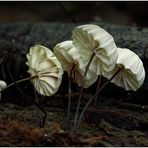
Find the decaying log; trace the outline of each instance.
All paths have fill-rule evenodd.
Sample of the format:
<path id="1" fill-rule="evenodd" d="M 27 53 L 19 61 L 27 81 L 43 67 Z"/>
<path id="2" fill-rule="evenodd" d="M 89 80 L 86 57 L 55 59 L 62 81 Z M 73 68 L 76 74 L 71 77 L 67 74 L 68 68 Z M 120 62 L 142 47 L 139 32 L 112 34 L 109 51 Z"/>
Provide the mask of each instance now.
<path id="1" fill-rule="evenodd" d="M 106 121 L 111 123 L 117 127 L 129 130 L 147 130 L 148 128 L 148 120 L 146 115 L 144 116 L 143 117 L 139 111 L 139 113 L 131 112 L 124 110 L 125 111 L 118 109 L 120 110 L 108 109 L 102 109 L 91 107 L 87 110 L 87 111 L 85 115 L 85 121 L 91 123 L 96 124 L 98 125 L 103 118 Z"/>
<path id="2" fill-rule="evenodd" d="M 1 51 L 11 48 L 14 51 L 18 50 L 22 53 L 26 53 L 29 47 L 35 44 L 42 44 L 47 46 L 51 48 L 57 44 L 59 42 L 66 40 L 71 39 L 71 33 L 72 29 L 81 24 L 72 24 L 52 23 L 46 23 L 40 22 L 42 23 L 12 23 L 14 24 L 6 23 L 0 24 L 0 47 Z M 112 34 L 118 47 L 125 47 L 129 48 L 133 51 L 140 56 L 141 59 L 148 58 L 148 45 L 147 41 L 148 35 L 148 29 L 146 28 L 131 27 L 125 26 L 118 26 L 106 23 L 100 22 L 96 23 L 92 23 L 98 25 L 102 27 Z"/>
<path id="3" fill-rule="evenodd" d="M 72 39 L 71 34 L 72 36 L 72 29 L 81 24 L 74 24 L 52 23 L 44 23 L 46 22 L 34 23 L 28 22 L 26 23 L 1 23 L 0 26 L 0 59 L 1 59 L 0 63 L 0 68 L 1 70 L 0 75 L 5 81 L 6 79 L 8 83 L 14 81 L 10 77 L 10 70 L 12 74 L 13 72 L 14 80 L 19 79 L 24 76 L 24 72 L 26 75 L 26 72 L 28 68 L 25 63 L 26 61 L 26 54 L 31 46 L 35 45 L 36 44 L 41 44 L 46 46 L 50 48 L 51 49 L 58 43 L 66 40 L 70 40 Z M 143 60 L 146 72 L 146 78 L 142 88 L 147 91 L 148 89 L 148 80 L 147 76 L 148 64 L 147 65 L 148 57 L 148 41 L 147 43 L 148 35 L 148 29 L 146 28 L 133 27 L 125 26 L 118 26 L 107 23 L 100 22 L 96 22 L 92 24 L 96 24 L 102 27 L 112 34 L 118 47 L 125 47 L 130 49 L 136 53 Z"/>

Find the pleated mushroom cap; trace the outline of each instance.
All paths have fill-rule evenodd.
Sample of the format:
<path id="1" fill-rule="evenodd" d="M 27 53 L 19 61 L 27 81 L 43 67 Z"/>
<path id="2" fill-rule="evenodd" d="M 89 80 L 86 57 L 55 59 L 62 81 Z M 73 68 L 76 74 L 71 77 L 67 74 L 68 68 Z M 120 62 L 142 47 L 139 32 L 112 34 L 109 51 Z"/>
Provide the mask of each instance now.
<path id="1" fill-rule="evenodd" d="M 106 73 L 104 76 L 109 79 L 110 78 L 112 77 L 119 68 L 123 68 L 122 69 L 115 77 L 111 82 L 125 89 L 126 90 L 131 90 L 135 91 L 139 88 L 140 88 L 144 81 L 145 77 L 145 72 L 142 61 L 140 59 L 135 53 L 128 49 L 124 48 L 118 48 L 118 58 L 115 67 L 113 71 L 109 73 Z"/>
<path id="2" fill-rule="evenodd" d="M 96 25 L 88 24 L 89 25 L 84 25 L 76 27 L 73 31 L 72 33 L 73 43 L 77 49 L 79 49 L 80 52 L 83 58 L 83 61 L 87 64 L 93 52 L 95 53 L 95 56 L 90 66 L 90 69 L 94 71 L 99 75 L 103 75 L 102 74 L 113 70 L 118 56 L 117 49 L 116 45 L 115 45 L 113 37 L 106 31 L 100 27 Z"/>
<path id="3" fill-rule="evenodd" d="M 61 65 L 57 58 L 54 55 L 51 50 L 43 46 L 39 45 L 35 45 L 34 47 L 31 47 L 29 53 L 26 55 L 28 60 L 26 64 L 30 67 L 29 68 L 28 73 L 32 76 L 37 76 L 36 78 L 32 79 L 32 81 L 36 90 L 41 94 L 45 96 L 50 96 L 56 93 L 58 90 L 61 83 L 63 72 L 62 66 Z"/>
<path id="4" fill-rule="evenodd" d="M 74 65 L 74 68 L 72 72 L 72 78 L 75 83 L 77 83 L 80 88 L 83 84 L 83 81 L 84 69 L 86 69 L 86 63 L 84 63 L 82 59 L 81 54 L 79 54 L 79 52 L 74 46 L 72 42 L 73 41 L 65 41 L 56 45 L 53 50 L 54 50 L 54 53 L 61 63 L 63 67 L 64 71 L 66 71 L 70 76 L 70 73 Z M 97 74 L 90 70 L 88 70 L 88 72 L 84 80 L 84 88 L 87 88 L 93 84 L 97 79 Z"/>

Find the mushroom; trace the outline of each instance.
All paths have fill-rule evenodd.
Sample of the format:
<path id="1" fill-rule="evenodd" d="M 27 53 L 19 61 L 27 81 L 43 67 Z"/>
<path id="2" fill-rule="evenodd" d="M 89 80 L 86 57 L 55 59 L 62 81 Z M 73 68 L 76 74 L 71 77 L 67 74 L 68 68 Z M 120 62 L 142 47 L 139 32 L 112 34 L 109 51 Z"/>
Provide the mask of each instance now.
<path id="1" fill-rule="evenodd" d="M 74 82 L 78 84 L 78 86 L 82 87 L 87 88 L 93 84 L 97 79 L 97 74 L 90 70 L 88 70 L 86 77 L 83 79 L 84 72 L 83 69 L 86 69 L 87 64 L 85 62 L 85 65 L 83 59 L 82 61 L 82 56 L 83 55 L 79 54 L 79 50 L 76 49 L 72 43 L 72 41 L 68 40 L 70 41 L 65 41 L 58 44 L 54 47 L 54 53 L 57 57 L 61 63 L 63 67 L 64 71 L 66 71 L 68 73 L 69 79 L 69 89 L 68 106 L 68 127 L 69 125 L 70 115 L 71 97 L 71 78 L 72 78 Z"/>
<path id="2" fill-rule="evenodd" d="M 145 77 L 145 72 L 142 61 L 140 59 L 135 53 L 130 50 L 126 48 L 118 48 L 118 55 L 119 55 L 114 69 L 109 73 L 104 74 L 104 75 L 106 78 L 110 78 L 114 73 L 120 69 L 122 69 L 121 70 L 114 79 L 111 80 L 111 82 L 118 86 L 123 88 L 128 91 L 128 90 L 132 90 L 135 91 L 139 88 L 140 88 L 144 81 Z"/>
<path id="3" fill-rule="evenodd" d="M 5 86 L 6 84 L 0 81 L 2 85 L 2 87 L 1 92 L 16 84 L 21 83 L 25 81 L 31 80 L 32 81 L 37 92 L 45 96 L 50 96 L 56 93 L 61 83 L 63 72 L 62 66 L 61 65 L 57 58 L 56 58 L 50 49 L 41 45 L 36 45 L 33 47 L 31 47 L 29 53 L 26 54 L 26 56 L 28 60 L 26 63 L 29 67 L 28 73 L 32 76 L 30 77 L 19 80 L 16 81 L 6 86 Z M 43 108 L 42 108 L 38 102 L 36 102 L 29 97 L 28 99 L 33 103 L 44 113 L 44 117 L 42 122 L 40 123 L 40 127 L 44 127 L 47 115 Z"/>
<path id="4" fill-rule="evenodd" d="M 140 59 L 135 53 L 130 50 L 126 48 L 117 48 L 118 54 L 118 58 L 116 62 L 115 67 L 112 71 L 108 73 L 104 73 L 104 77 L 108 78 L 108 81 L 103 84 L 99 90 L 99 93 L 110 81 L 118 86 L 123 88 L 128 91 L 129 90 L 135 91 L 140 88 L 144 81 L 145 77 L 145 72 L 142 61 Z M 77 126 L 79 126 L 79 125 L 84 113 L 91 102 L 94 98 L 94 95 L 87 103 L 83 109 L 79 118 Z"/>
<path id="5" fill-rule="evenodd" d="M 101 75 L 104 73 L 109 72 L 113 70 L 118 56 L 117 49 L 116 45 L 115 45 L 113 37 L 105 30 L 102 28 L 96 25 L 88 24 L 89 25 L 84 25 L 76 27 L 73 31 L 72 33 L 73 33 L 72 37 L 73 39 L 73 43 L 75 46 L 79 51 L 81 55 L 86 55 L 81 57 L 83 57 L 83 58 L 84 63 L 89 63 L 89 61 L 91 58 L 91 56 L 94 56 L 93 61 L 89 69 L 93 70 L 94 71 L 99 75 Z"/>
<path id="6" fill-rule="evenodd" d="M 117 59 L 118 58 L 118 54 L 116 45 L 115 45 L 113 37 L 106 31 L 100 27 L 96 25 L 89 24 L 87 25 L 82 25 L 75 28 L 72 33 L 73 43 L 77 50 L 78 49 L 81 56 L 82 54 L 82 59 L 84 63 L 87 63 L 87 65 L 85 69 L 83 69 L 84 73 L 84 79 L 87 74 L 88 69 L 89 70 L 93 71 L 97 74 L 99 75 L 103 75 L 104 73 L 109 72 L 113 70 Z M 83 89 L 83 86 L 81 89 L 77 107 L 76 111 L 74 127 L 76 130 L 76 122 L 80 105 L 81 98 Z M 98 90 L 97 90 L 95 96 L 99 95 L 98 94 Z M 100 79 L 99 79 L 97 89 L 100 83 Z"/>
<path id="7" fill-rule="evenodd" d="M 56 57 L 54 55 L 51 50 L 50 50 L 46 47 L 40 45 L 36 45 L 33 47 L 31 47 L 29 53 L 26 55 L 28 60 L 26 64 L 30 67 L 29 68 L 28 72 L 31 76 L 36 78 L 31 79 L 33 83 L 35 88 L 38 92 L 39 93 L 45 96 L 50 96 L 56 93 L 58 90 L 61 83 L 63 71 L 62 67 L 60 63 Z"/>

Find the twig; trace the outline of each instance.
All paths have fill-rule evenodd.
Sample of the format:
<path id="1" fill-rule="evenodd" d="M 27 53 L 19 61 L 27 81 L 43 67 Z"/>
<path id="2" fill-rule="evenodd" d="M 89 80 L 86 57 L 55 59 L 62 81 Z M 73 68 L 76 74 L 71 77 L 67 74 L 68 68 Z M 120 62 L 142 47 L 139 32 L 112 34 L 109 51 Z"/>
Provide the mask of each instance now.
<path id="1" fill-rule="evenodd" d="M 147 112 L 148 110 L 148 106 L 136 104 L 127 103 L 119 101 L 116 101 L 116 104 L 121 108 L 125 108 L 131 110 L 143 112 Z"/>

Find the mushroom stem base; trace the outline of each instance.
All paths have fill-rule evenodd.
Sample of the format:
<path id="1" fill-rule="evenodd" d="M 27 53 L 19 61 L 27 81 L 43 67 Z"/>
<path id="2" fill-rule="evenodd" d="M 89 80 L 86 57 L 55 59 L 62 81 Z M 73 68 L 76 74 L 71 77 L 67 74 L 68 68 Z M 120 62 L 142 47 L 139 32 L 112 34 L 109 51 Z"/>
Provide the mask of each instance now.
<path id="1" fill-rule="evenodd" d="M 94 99 L 96 97 L 96 93 L 95 95 L 91 97 L 84 107 L 81 113 L 77 123 L 77 127 L 75 128 L 79 128 L 79 126 L 84 114 L 87 109 L 89 105 Z M 110 81 L 123 69 L 119 69 L 112 77 L 101 86 L 97 93 L 99 94 L 104 88 L 107 84 L 109 84 Z"/>

